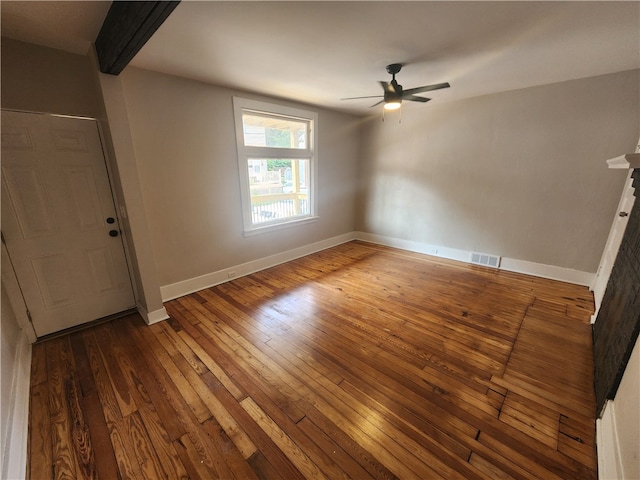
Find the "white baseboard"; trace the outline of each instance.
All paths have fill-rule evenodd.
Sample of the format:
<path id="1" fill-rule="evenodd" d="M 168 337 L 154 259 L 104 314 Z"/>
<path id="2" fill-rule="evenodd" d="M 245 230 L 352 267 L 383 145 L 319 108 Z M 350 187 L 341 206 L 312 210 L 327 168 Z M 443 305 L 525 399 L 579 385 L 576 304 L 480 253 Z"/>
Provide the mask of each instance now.
<path id="1" fill-rule="evenodd" d="M 161 309 L 155 310 L 151 312 L 147 312 L 145 308 L 142 305 L 138 304 L 137 307 L 139 313 L 147 324 L 151 325 L 170 318 L 165 308 L 163 306 Z"/>
<path id="2" fill-rule="evenodd" d="M 560 281 L 589 287 L 593 281 L 595 273 L 584 272 L 567 268 L 536 263 L 523 260 L 514 259 L 503 257 L 501 263 L 500 268 L 504 270 Z"/>
<path id="3" fill-rule="evenodd" d="M 16 351 L 15 368 L 11 382 L 11 387 L 8 431 L 6 435 L 5 443 L 2 448 L 2 479 L 21 479 L 26 477 L 28 428 L 29 418 L 29 400 L 32 347 L 26 335 L 22 331 L 19 336 L 19 344 Z"/>
<path id="4" fill-rule="evenodd" d="M 571 269 L 510 258 L 502 256 L 499 269 L 504 270 L 586 286 L 590 286 L 593 281 L 595 273 L 584 272 Z M 472 252 L 468 251 L 389 237 L 363 232 L 355 232 L 356 239 L 410 251 L 468 263 Z"/>
<path id="5" fill-rule="evenodd" d="M 468 263 L 471 252 L 467 251 L 418 242 L 363 232 L 355 232 L 356 239 L 368 242 L 391 247 L 414 252 Z"/>
<path id="6" fill-rule="evenodd" d="M 182 281 L 160 287 L 163 301 L 168 301 L 201 290 L 226 282 L 233 278 L 244 276 L 268 268 L 350 241 L 356 238 L 354 233 L 348 233 L 300 247 L 259 259 L 230 267 L 214 272 Z"/>
<path id="7" fill-rule="evenodd" d="M 469 251 L 433 245 L 363 232 L 355 231 L 284 252 L 241 264 L 161 287 L 161 294 L 163 301 L 167 301 L 226 282 L 233 278 L 247 275 L 353 240 L 360 240 L 410 251 L 468 263 L 471 255 Z M 501 261 L 500 269 L 582 285 L 590 285 L 595 274 L 570 269 L 503 257 Z"/>
<path id="8" fill-rule="evenodd" d="M 621 458 L 618 434 L 617 434 L 615 410 L 614 402 L 608 401 L 603 412 L 602 418 L 596 420 L 596 434 L 598 465 L 598 477 L 602 480 L 614 480 L 624 478 Z"/>

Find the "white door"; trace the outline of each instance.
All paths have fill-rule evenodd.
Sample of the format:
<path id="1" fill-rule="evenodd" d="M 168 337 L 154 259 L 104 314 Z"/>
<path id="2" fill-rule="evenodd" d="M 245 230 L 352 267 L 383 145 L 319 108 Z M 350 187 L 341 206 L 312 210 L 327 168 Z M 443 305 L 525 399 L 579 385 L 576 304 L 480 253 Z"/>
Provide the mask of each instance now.
<path id="1" fill-rule="evenodd" d="M 3 111 L 1 128 L 2 168 L 2 228 L 3 236 L 37 335 L 42 336 L 132 308 L 135 303 L 96 120 Z"/>
<path id="2" fill-rule="evenodd" d="M 632 185 L 633 180 L 631 177 L 633 170 L 629 170 L 629 174 L 619 202 L 618 208 L 609 234 L 592 289 L 593 290 L 595 305 L 595 312 L 592 318 L 592 323 L 597 316 L 607 285 L 627 224 L 629 215 L 634 204 L 634 189 Z"/>

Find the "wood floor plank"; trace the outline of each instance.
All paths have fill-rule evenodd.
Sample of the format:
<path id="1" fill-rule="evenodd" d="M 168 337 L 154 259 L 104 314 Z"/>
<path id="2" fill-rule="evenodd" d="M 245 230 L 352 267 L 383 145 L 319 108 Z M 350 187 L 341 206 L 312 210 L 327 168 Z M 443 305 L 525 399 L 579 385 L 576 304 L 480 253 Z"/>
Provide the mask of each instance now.
<path id="1" fill-rule="evenodd" d="M 180 439 L 174 442 L 174 447 L 188 473 L 189 478 L 194 479 L 217 479 L 221 478 L 218 474 L 213 464 L 202 448 L 194 444 L 189 434 L 185 433 Z"/>
<path id="2" fill-rule="evenodd" d="M 285 454 L 306 478 L 323 479 L 328 479 L 313 462 L 309 458 L 278 426 L 249 396 L 239 403 L 251 417 L 268 435 L 271 439 Z"/>
<path id="3" fill-rule="evenodd" d="M 96 338 L 99 339 L 99 347 L 108 376 L 119 408 L 122 416 L 125 417 L 137 411 L 138 407 L 134 399 L 134 395 L 126 380 L 122 369 L 117 357 L 119 353 L 116 346 L 106 331 L 105 326 L 101 325 L 96 328 Z"/>
<path id="4" fill-rule="evenodd" d="M 129 478 L 141 478 L 142 476 L 134 451 L 128 426 L 121 414 L 102 358 L 94 331 L 89 330 L 82 333 L 88 358 L 93 374 L 94 381 L 113 448 L 120 475 Z"/>
<path id="5" fill-rule="evenodd" d="M 516 448 L 512 447 L 506 439 L 498 439 L 482 431 L 479 437 L 480 442 L 489 448 L 495 451 L 502 456 L 509 459 L 513 459 L 515 463 L 527 472 L 529 478 L 555 480 L 560 480 L 566 477 L 558 472 L 552 471 L 539 464 L 534 460 L 520 453 Z"/>
<path id="6" fill-rule="evenodd" d="M 126 331 L 140 346 L 140 352 L 148 368 L 141 370 L 141 379 L 154 404 L 159 411 L 168 411 L 181 426 L 169 424 L 172 430 L 185 432 L 176 440 L 183 440 L 185 435 L 189 436 L 191 443 L 197 446 L 204 444 L 200 439 L 201 435 L 201 423 L 211 418 L 211 413 L 191 386 L 184 392 L 180 390 L 174 382 L 174 378 L 179 380 L 182 385 L 188 383 L 176 365 L 172 363 L 169 369 L 174 374 L 173 378 L 154 353 L 160 352 L 163 348 L 157 344 L 155 349 L 146 348 L 148 341 L 157 342 L 154 334 L 141 324 L 141 320 L 139 317 L 132 322 L 125 325 Z M 191 405 L 202 403 L 201 413 L 202 421 L 197 417 Z M 162 361 L 168 361 L 166 355 L 162 354 Z M 163 418 L 163 426 L 168 424 Z M 173 435 L 168 436 L 175 441 Z M 201 451 L 205 451 L 204 447 L 200 447 Z M 189 395 L 189 401 L 184 397 Z"/>
<path id="7" fill-rule="evenodd" d="M 590 469 L 594 469 L 597 468 L 595 447 L 595 443 L 587 444 L 583 443 L 570 436 L 560 433 L 558 440 L 558 451 L 579 462 L 586 467 Z"/>
<path id="8" fill-rule="evenodd" d="M 101 402 L 96 391 L 83 396 L 83 408 L 86 413 L 86 419 L 90 434 L 94 454 L 95 468 L 98 478 L 108 479 L 109 478 L 118 478 L 119 472 L 116 456 L 107 425 L 104 416 Z"/>
<path id="9" fill-rule="evenodd" d="M 80 470 L 80 466 L 75 457 L 72 435 L 73 422 L 68 409 L 65 383 L 68 378 L 68 372 L 73 371 L 73 362 L 68 350 L 68 338 L 62 337 L 47 343 L 47 365 L 49 389 L 49 412 L 51 421 L 52 469 L 52 475 L 54 479 L 76 478 Z"/>
<path id="10" fill-rule="evenodd" d="M 366 445 L 352 438 L 342 429 L 337 424 L 334 419 L 326 416 L 314 408 L 309 408 L 307 417 L 300 422 L 302 423 L 307 418 L 316 425 L 334 442 L 347 453 L 370 475 L 375 479 L 384 480 L 392 480 L 398 478 L 387 468 L 381 463 L 380 459 L 369 450 L 364 448 Z"/>
<path id="11" fill-rule="evenodd" d="M 185 359 L 177 358 L 176 363 L 178 367 L 207 407 L 211 414 L 222 427 L 228 436 L 233 439 L 234 443 L 245 458 L 250 457 L 257 449 L 253 443 L 225 408 L 221 401 L 211 393 L 205 379 L 198 375 L 195 371 L 191 370 Z"/>
<path id="12" fill-rule="evenodd" d="M 398 479 L 597 479 L 590 317 L 594 300 L 586 287 L 454 262 L 356 240 L 167 302 L 168 321 L 148 326 L 137 313 L 34 345 L 32 358 L 28 478 L 156 478 L 300 480 L 307 478 Z"/>
<path id="13" fill-rule="evenodd" d="M 162 333 L 164 333 L 166 340 L 163 345 L 171 357 L 181 356 L 189 363 L 191 367 L 197 374 L 202 375 L 208 371 L 207 367 L 171 326 L 170 322 L 161 322 L 158 326 Z"/>
<path id="14" fill-rule="evenodd" d="M 259 450 L 248 458 L 251 464 L 251 459 L 255 459 L 256 463 L 266 462 L 282 475 L 282 478 L 299 479 L 304 478 L 300 472 L 288 459 L 284 452 L 278 448 L 269 435 L 263 430 L 259 426 L 242 406 L 240 402 L 237 402 L 218 380 L 209 375 L 207 383 L 210 389 L 220 400 L 236 421 L 242 425 L 247 435 Z M 260 476 L 260 472 L 256 471 L 256 475 Z"/>
<path id="15" fill-rule="evenodd" d="M 297 423 L 301 430 L 328 456 L 341 473 L 340 477 L 336 476 L 330 478 L 337 478 L 358 479 L 365 480 L 374 478 L 349 454 L 307 417 Z"/>
<path id="16" fill-rule="evenodd" d="M 180 371 L 173 360 L 158 340 L 158 335 L 162 335 L 155 326 L 150 326 L 149 329 L 153 335 L 145 335 L 144 340 L 152 355 L 157 359 L 157 363 L 164 371 L 167 377 L 170 378 L 176 389 L 180 394 L 181 398 L 184 400 L 200 424 L 211 417 L 211 413 L 204 403 L 184 376 Z"/>
<path id="17" fill-rule="evenodd" d="M 406 429 L 406 435 L 418 445 L 424 448 L 421 453 L 419 448 L 414 447 L 414 451 L 419 454 L 422 461 L 426 461 L 430 467 L 436 471 L 441 478 L 455 478 L 457 474 L 466 479 L 478 479 L 483 477 L 471 465 L 466 462 L 472 452 L 442 436 L 435 442 L 430 435 L 425 435 L 416 430 Z M 342 388 L 349 392 L 355 398 L 368 405 L 373 411 L 387 419 L 392 424 L 402 427 L 405 422 L 395 420 L 399 417 L 395 417 L 380 404 L 367 397 L 365 393 L 352 388 L 346 381 L 341 384 Z"/>
<path id="18" fill-rule="evenodd" d="M 245 453 L 241 452 L 233 441 L 229 437 L 224 429 L 216 420 L 212 418 L 203 423 L 203 428 L 216 447 L 224 461 L 228 466 L 231 473 L 236 480 L 248 480 L 257 479 L 256 474 L 245 460 L 250 457 L 245 457 Z M 253 445 L 253 451 L 252 455 L 259 451 Z"/>
<path id="19" fill-rule="evenodd" d="M 161 375 L 156 377 L 145 360 L 145 354 L 139 349 L 145 346 L 134 341 L 135 336 L 126 328 L 122 329 L 111 329 L 110 333 L 121 347 L 127 366 L 123 368 L 128 374 L 130 388 L 139 392 L 140 403 L 145 404 L 156 412 L 167 434 L 172 441 L 176 440 L 183 436 L 186 431 L 184 426 L 180 421 L 180 416 L 176 414 L 174 406 L 169 399 L 172 395 L 167 391 L 172 391 L 172 387 L 162 380 L 166 378 Z"/>
<path id="20" fill-rule="evenodd" d="M 49 410 L 49 400 L 48 383 L 45 381 L 31 386 L 30 399 L 28 456 L 27 477 L 31 479 L 36 480 L 49 477 L 52 472 L 53 460 L 52 462 L 51 426 Z M 35 345 L 34 350 L 45 351 L 44 345 Z"/>
<path id="21" fill-rule="evenodd" d="M 480 471 L 484 473 L 487 478 L 498 480 L 514 480 L 514 477 L 505 472 L 501 470 L 478 454 L 473 452 L 469 459 L 469 463 L 473 465 Z"/>
<path id="22" fill-rule="evenodd" d="M 229 357 L 234 357 L 236 362 L 244 367 L 263 387 L 275 399 L 279 407 L 288 414 L 294 422 L 300 420 L 304 415 L 296 405 L 300 398 L 299 393 L 287 382 L 287 378 L 281 376 L 282 372 L 276 364 L 271 364 L 270 360 L 259 354 L 257 349 L 253 348 L 250 343 L 245 341 L 238 335 L 233 334 L 230 329 L 225 329 L 214 323 L 205 321 L 201 321 L 201 328 L 212 338 L 217 340 L 219 348 L 223 349 Z M 190 303 L 191 307 L 199 311 L 200 315 L 206 314 L 207 310 L 199 304 Z"/>
<path id="23" fill-rule="evenodd" d="M 439 461 L 435 460 L 436 463 Z M 409 441 L 411 440 L 406 440 Z M 449 475 L 450 477 L 450 474 Z"/>
<path id="24" fill-rule="evenodd" d="M 73 372 L 70 372 L 65 382 L 65 391 L 71 426 L 71 439 L 74 449 L 76 462 L 77 466 L 76 471 L 80 474 L 78 478 L 89 479 L 93 479 L 97 478 L 97 474 L 94 448 L 92 444 L 89 426 L 85 421 L 85 415 L 83 411 L 79 385 Z"/>
<path id="25" fill-rule="evenodd" d="M 218 363 L 207 352 L 207 348 L 213 348 L 210 340 L 195 330 L 188 332 L 181 328 L 179 334 L 183 340 L 194 352 L 205 365 L 210 373 L 214 375 L 237 400 L 242 400 L 246 395 L 226 373 Z M 193 320 L 195 324 L 199 323 L 178 301 L 168 302 L 166 307 L 169 313 L 175 316 L 177 314 L 183 317 Z"/>
<path id="26" fill-rule="evenodd" d="M 279 473 L 276 469 L 266 458 L 260 451 L 258 451 L 248 459 L 247 462 L 252 469 L 260 480 L 279 480 L 283 478 L 281 473 Z"/>
<path id="27" fill-rule="evenodd" d="M 512 392 L 508 392 L 500 411 L 499 420 L 519 430 L 546 445 L 554 449 L 558 449 L 559 416 L 559 412 L 548 409 Z"/>
<path id="28" fill-rule="evenodd" d="M 30 377 L 30 385 L 35 386 L 47 381 L 48 377 L 47 369 L 46 348 L 45 344 L 37 344 L 32 349 L 32 355 Z"/>
<path id="29" fill-rule="evenodd" d="M 262 453 L 268 463 L 282 473 L 283 477 L 293 479 L 302 478 L 299 472 L 286 459 L 283 453 L 276 448 L 263 431 L 258 428 L 238 402 L 218 379 L 213 374 L 209 373 L 202 376 L 209 389 L 215 397 L 219 399 L 225 408 L 242 428 L 251 441 Z M 208 352 L 225 370 L 231 377 L 240 378 L 238 382 L 242 387 L 253 388 L 257 391 L 253 393 L 258 395 L 258 387 L 244 376 L 234 363 L 229 363 L 225 353 L 221 350 L 216 350 L 210 342 L 201 341 L 208 348 L 212 348 Z M 182 327 L 196 338 L 202 333 L 198 329 L 184 320 L 180 318 Z M 238 443 L 238 450 L 243 450 Z M 255 458 L 255 453 L 249 458 Z M 251 449 L 250 445 L 246 448 Z"/>
<path id="30" fill-rule="evenodd" d="M 173 444 L 156 412 L 143 405 L 138 411 L 141 420 L 146 430 L 151 448 L 155 452 L 165 478 L 177 479 L 188 479 L 188 475 L 175 449 Z"/>
<path id="31" fill-rule="evenodd" d="M 127 432 L 131 440 L 131 445 L 133 449 L 133 453 L 140 468 L 142 478 L 169 478 L 170 471 L 166 472 L 163 467 L 158 454 L 160 452 L 164 453 L 161 442 L 154 446 L 138 411 L 136 411 L 124 418 L 127 428 Z"/>

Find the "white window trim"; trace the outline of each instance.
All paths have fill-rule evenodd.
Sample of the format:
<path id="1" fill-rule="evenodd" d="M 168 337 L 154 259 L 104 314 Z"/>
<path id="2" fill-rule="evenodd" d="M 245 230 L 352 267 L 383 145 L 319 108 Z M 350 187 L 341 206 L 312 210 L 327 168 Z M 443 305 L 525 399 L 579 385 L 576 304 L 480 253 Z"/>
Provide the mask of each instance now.
<path id="1" fill-rule="evenodd" d="M 317 221 L 317 180 L 318 146 L 317 134 L 318 116 L 316 112 L 238 97 L 233 97 L 234 115 L 242 208 L 244 235 L 249 236 Z M 311 179 L 310 183 L 309 202 L 310 214 L 303 216 L 257 225 L 252 224 L 250 191 L 249 187 L 248 158 L 308 158 L 310 163 Z M 306 149 L 294 149 L 267 147 L 245 146 L 242 115 L 244 110 L 252 110 L 269 114 L 298 118 L 310 122 L 308 145 Z"/>

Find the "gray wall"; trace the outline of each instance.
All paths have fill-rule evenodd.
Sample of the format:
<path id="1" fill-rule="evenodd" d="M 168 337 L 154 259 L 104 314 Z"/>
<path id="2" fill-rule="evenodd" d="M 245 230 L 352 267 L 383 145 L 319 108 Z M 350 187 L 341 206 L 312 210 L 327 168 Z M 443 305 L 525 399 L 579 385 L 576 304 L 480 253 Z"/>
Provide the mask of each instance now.
<path id="1" fill-rule="evenodd" d="M 317 222 L 247 237 L 243 235 L 241 205 L 232 99 L 234 95 L 269 101 L 265 98 L 180 78 L 129 67 L 121 76 L 145 206 L 161 285 L 167 285 L 354 231 L 355 224 L 357 161 L 359 154 L 359 126 L 362 120 L 352 116 L 287 102 L 279 103 L 317 110 L 319 116 L 318 126 L 319 154 L 317 189 L 319 218 Z"/>
<path id="2" fill-rule="evenodd" d="M 639 70 L 614 74 L 485 96 L 443 104 L 404 105 L 401 124 L 397 115 L 387 115 L 383 123 L 379 117 L 369 119 L 363 133 L 363 153 L 359 169 L 362 179 L 357 228 L 366 232 L 463 250 L 476 251 L 588 272 L 596 272 L 627 172 L 607 170 L 606 159 L 633 152 L 640 133 Z"/>

